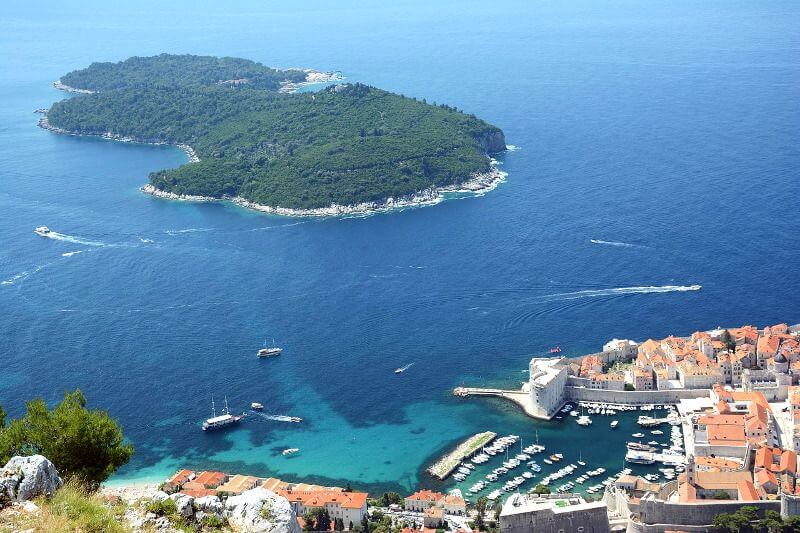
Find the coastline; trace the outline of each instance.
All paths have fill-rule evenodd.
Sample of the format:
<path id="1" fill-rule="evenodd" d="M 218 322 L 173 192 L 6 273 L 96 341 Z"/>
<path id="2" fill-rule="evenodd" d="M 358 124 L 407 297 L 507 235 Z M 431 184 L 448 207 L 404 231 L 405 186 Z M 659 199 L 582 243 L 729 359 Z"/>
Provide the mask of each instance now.
<path id="1" fill-rule="evenodd" d="M 37 125 L 42 128 L 58 134 L 80 137 L 84 136 L 91 137 L 98 137 L 103 139 L 127 143 L 143 144 L 157 146 L 173 146 L 181 150 L 187 154 L 190 163 L 195 163 L 201 161 L 192 147 L 185 144 L 174 144 L 162 141 L 141 139 L 107 132 L 102 134 L 96 133 L 81 133 L 60 128 L 49 123 L 46 110 L 39 120 Z"/>
<path id="2" fill-rule="evenodd" d="M 464 194 L 480 196 L 495 189 L 500 183 L 504 182 L 508 174 L 500 170 L 498 161 L 490 156 L 490 168 L 488 172 L 472 174 L 468 180 L 459 184 L 440 187 L 432 187 L 396 198 L 390 197 L 382 201 L 345 205 L 335 204 L 325 207 L 306 209 L 298 209 L 260 204 L 239 196 L 210 197 L 197 195 L 182 195 L 161 190 L 148 183 L 138 190 L 157 198 L 178 201 L 201 202 L 229 202 L 244 208 L 268 214 L 292 217 L 366 216 L 410 208 L 433 206 L 447 199 L 448 195 Z M 143 139 L 111 133 L 82 133 L 64 129 L 50 124 L 48 120 L 47 110 L 36 110 L 42 114 L 37 126 L 55 133 L 74 136 L 91 136 L 113 141 L 160 146 L 173 146 L 186 153 L 190 163 L 200 162 L 200 158 L 192 147 L 186 144 L 175 144 L 153 139 Z M 322 72 L 311 69 L 303 69 L 306 74 L 306 81 L 297 83 L 286 82 L 279 92 L 295 93 L 300 87 L 344 79 L 340 72 Z M 94 91 L 69 87 L 58 80 L 52 84 L 57 89 L 67 92 L 83 94 L 94 94 Z"/>
<path id="3" fill-rule="evenodd" d="M 226 196 L 220 198 L 191 195 L 181 195 L 157 189 L 151 183 L 139 188 L 142 192 L 158 198 L 179 201 L 204 202 L 230 202 L 241 207 L 269 214 L 292 217 L 323 217 L 353 215 L 364 216 L 402 209 L 435 205 L 445 200 L 449 194 L 467 194 L 479 196 L 494 189 L 506 179 L 507 173 L 499 170 L 497 160 L 491 159 L 491 171 L 472 175 L 469 180 L 457 185 L 442 187 L 433 187 L 398 198 L 388 198 L 381 202 L 367 202 L 350 205 L 332 204 L 326 207 L 307 209 L 296 209 L 260 204 L 238 196 L 234 197 Z"/>

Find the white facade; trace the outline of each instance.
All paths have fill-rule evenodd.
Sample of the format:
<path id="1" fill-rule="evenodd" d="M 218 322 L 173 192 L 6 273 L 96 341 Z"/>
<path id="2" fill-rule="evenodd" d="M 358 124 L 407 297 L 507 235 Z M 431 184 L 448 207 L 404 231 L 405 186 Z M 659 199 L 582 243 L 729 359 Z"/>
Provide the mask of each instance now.
<path id="1" fill-rule="evenodd" d="M 564 389 L 567 378 L 567 371 L 564 357 L 556 357 L 554 358 L 531 358 L 529 369 L 530 381 L 530 396 L 533 409 L 537 416 L 550 417 L 564 404 Z"/>

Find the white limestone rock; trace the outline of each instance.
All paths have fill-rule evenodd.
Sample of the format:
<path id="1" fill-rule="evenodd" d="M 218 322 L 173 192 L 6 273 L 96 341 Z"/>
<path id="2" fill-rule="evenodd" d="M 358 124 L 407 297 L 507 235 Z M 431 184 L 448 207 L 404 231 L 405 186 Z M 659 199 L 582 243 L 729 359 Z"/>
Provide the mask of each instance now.
<path id="1" fill-rule="evenodd" d="M 210 495 L 195 499 L 194 504 L 196 510 L 201 511 L 207 514 L 215 514 L 222 518 L 222 513 L 224 509 L 224 506 L 217 496 Z"/>
<path id="2" fill-rule="evenodd" d="M 225 514 L 230 525 L 239 530 L 257 533 L 300 533 L 300 528 L 293 510 L 287 499 L 277 495 L 269 490 L 259 487 L 245 492 L 240 495 L 229 497 L 225 503 Z"/>
<path id="3" fill-rule="evenodd" d="M 194 514 L 194 497 L 185 494 L 177 493 L 169 496 L 169 499 L 171 499 L 175 502 L 178 514 L 185 518 L 191 518 Z"/>
<path id="4" fill-rule="evenodd" d="M 0 473 L 0 500 L 27 501 L 41 495 L 49 496 L 55 493 L 63 484 L 53 464 L 46 457 L 39 455 L 30 456 L 16 456 L 9 460 Z"/>

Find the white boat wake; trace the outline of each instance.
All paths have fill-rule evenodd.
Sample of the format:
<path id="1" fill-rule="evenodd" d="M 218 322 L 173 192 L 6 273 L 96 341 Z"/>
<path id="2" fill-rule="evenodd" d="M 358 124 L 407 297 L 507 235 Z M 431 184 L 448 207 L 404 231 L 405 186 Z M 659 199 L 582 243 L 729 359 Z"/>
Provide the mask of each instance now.
<path id="1" fill-rule="evenodd" d="M 81 253 L 85 251 L 86 250 L 75 250 L 77 251 L 66 252 L 61 254 L 63 258 L 64 257 L 70 257 Z"/>
<path id="2" fill-rule="evenodd" d="M 590 239 L 590 243 L 610 246 L 621 247 L 635 247 L 636 245 L 628 243 L 617 241 L 608 241 L 596 239 Z"/>
<path id="3" fill-rule="evenodd" d="M 102 247 L 108 244 L 99 241 L 95 241 L 83 239 L 74 236 L 62 234 L 57 232 L 50 231 L 47 233 L 40 236 L 56 240 L 89 246 Z"/>
<path id="4" fill-rule="evenodd" d="M 591 297 L 638 294 L 699 291 L 703 286 L 695 284 L 686 286 L 671 285 L 657 286 L 639 286 L 577 291 L 565 293 L 556 293 L 541 297 L 546 300 L 566 300 Z"/>

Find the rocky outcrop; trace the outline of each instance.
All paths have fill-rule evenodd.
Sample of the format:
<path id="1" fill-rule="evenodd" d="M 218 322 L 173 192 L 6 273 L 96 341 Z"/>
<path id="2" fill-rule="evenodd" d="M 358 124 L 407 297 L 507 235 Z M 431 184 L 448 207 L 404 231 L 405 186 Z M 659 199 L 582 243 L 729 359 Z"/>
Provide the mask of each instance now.
<path id="1" fill-rule="evenodd" d="M 491 154 L 501 152 L 507 149 L 503 130 L 497 129 L 489 132 L 476 139 L 486 153 Z"/>
<path id="2" fill-rule="evenodd" d="M 53 494 L 61 487 L 63 483 L 54 466 L 48 459 L 40 455 L 27 456 L 16 456 L 9 460 L 0 473 L 0 501 L 26 501 L 42 495 L 49 496 Z"/>
<path id="3" fill-rule="evenodd" d="M 225 514 L 230 525 L 242 531 L 254 532 L 289 533 L 300 533 L 300 528 L 296 516 L 289 503 L 286 499 L 264 488 L 255 488 L 236 496 L 229 497 L 225 503 Z"/>

